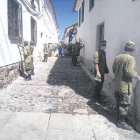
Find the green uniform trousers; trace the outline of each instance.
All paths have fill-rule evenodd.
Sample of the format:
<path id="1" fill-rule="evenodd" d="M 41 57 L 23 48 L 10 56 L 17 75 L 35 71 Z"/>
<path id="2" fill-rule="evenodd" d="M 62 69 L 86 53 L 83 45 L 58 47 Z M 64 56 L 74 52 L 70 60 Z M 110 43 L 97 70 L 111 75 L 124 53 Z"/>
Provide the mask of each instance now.
<path id="1" fill-rule="evenodd" d="M 103 86 L 104 80 L 104 74 L 102 74 L 101 77 L 101 82 L 97 81 L 95 81 L 95 88 L 94 86 L 95 90 L 94 97 L 98 99 L 100 99 L 100 95 L 101 97 L 100 93 Z"/>
<path id="2" fill-rule="evenodd" d="M 125 119 L 127 117 L 130 105 L 131 105 L 131 95 L 124 93 L 120 93 L 116 91 L 115 94 L 116 101 L 117 105 L 117 114 L 118 120 L 123 119 Z"/>

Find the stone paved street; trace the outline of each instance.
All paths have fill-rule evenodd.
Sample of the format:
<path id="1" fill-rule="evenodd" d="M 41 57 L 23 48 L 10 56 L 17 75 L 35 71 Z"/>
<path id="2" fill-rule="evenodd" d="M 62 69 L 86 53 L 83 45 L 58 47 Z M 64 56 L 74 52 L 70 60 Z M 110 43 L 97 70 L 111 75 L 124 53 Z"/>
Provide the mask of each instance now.
<path id="1" fill-rule="evenodd" d="M 1 100 L 0 101 L 0 109 L 3 111 L 8 110 L 6 111 L 27 112 L 42 112 L 69 113 L 73 113 L 77 111 L 77 110 L 80 111 L 80 109 L 85 110 L 85 111 L 81 113 L 88 113 L 87 110 L 88 107 L 87 102 L 88 101 L 84 96 L 87 97 L 91 93 L 92 95 L 93 89 L 93 82 L 87 77 L 83 71 L 81 71 L 79 67 L 74 67 L 71 65 L 71 61 L 68 59 L 60 59 L 56 60 L 56 58 L 51 58 L 48 63 L 41 62 L 36 65 L 35 70 L 36 75 L 32 77 L 32 81 L 26 81 L 21 77 L 19 78 L 15 81 L 7 88 L 3 90 L 2 91 L 0 95 Z M 83 95 L 83 96 L 78 96 L 80 95 L 78 94 Z"/>
<path id="2" fill-rule="evenodd" d="M 32 77 L 32 81 L 26 81 L 21 77 L 20 77 L 7 87 L 0 91 L 0 113 L 1 111 L 0 120 L 0 140 L 67 140 L 132 140 L 140 140 L 140 135 L 134 131 L 131 132 L 120 129 L 117 128 L 114 123 L 115 121 L 115 112 L 105 106 L 96 103 L 90 102 L 90 98 L 91 98 L 94 92 L 93 86 L 94 84 L 81 69 L 80 66 L 73 67 L 69 58 L 61 58 L 59 59 L 51 57 L 47 63 L 42 62 L 38 62 L 35 66 L 35 76 Z"/>

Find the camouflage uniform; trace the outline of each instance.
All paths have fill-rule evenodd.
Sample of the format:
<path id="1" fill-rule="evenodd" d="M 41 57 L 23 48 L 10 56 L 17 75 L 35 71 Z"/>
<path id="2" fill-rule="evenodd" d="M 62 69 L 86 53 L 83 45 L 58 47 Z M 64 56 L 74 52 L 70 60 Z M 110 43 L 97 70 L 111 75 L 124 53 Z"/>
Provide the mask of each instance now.
<path id="1" fill-rule="evenodd" d="M 73 45 L 72 48 L 72 55 L 79 56 L 80 54 L 80 50 L 84 47 L 82 46 L 81 46 L 79 42 L 75 42 L 77 43 Z"/>
<path id="2" fill-rule="evenodd" d="M 76 42 L 76 44 L 72 45 L 72 61 L 73 65 L 77 65 L 75 64 L 78 63 L 77 59 L 80 54 L 80 50 L 85 46 L 81 46 L 79 42 Z"/>
<path id="3" fill-rule="evenodd" d="M 113 71 L 115 75 L 115 94 L 117 105 L 118 119 L 125 118 L 128 112 L 129 107 L 131 103 L 132 86 L 132 78 L 136 76 L 137 74 L 137 72 L 135 72 L 135 61 L 134 57 L 128 54 L 121 54 L 116 57 L 113 66 Z"/>
<path id="4" fill-rule="evenodd" d="M 44 50 L 43 48 L 44 56 L 44 60 L 42 61 L 47 62 L 48 53 L 49 53 L 48 47 L 45 43 L 44 45 Z"/>
<path id="5" fill-rule="evenodd" d="M 31 76 L 32 62 L 32 56 L 30 51 L 31 51 L 29 46 L 27 44 L 25 47 L 24 45 L 23 52 L 24 56 L 25 70 L 28 75 L 28 77 L 31 81 Z"/>
<path id="6" fill-rule="evenodd" d="M 30 42 L 30 47 L 29 45 L 30 52 L 29 50 L 31 57 L 31 74 L 34 75 L 34 62 L 33 64 L 34 59 L 33 56 L 34 46 L 33 42 Z"/>
<path id="7" fill-rule="evenodd" d="M 48 56 L 51 57 L 52 55 L 52 48 L 51 43 L 48 43 Z"/>
<path id="8" fill-rule="evenodd" d="M 104 50 L 99 49 L 99 50 L 95 52 L 93 58 L 94 56 L 94 65 L 98 64 L 99 68 L 99 71 L 101 75 L 101 82 L 97 81 L 95 81 L 95 92 L 94 97 L 98 99 L 99 101 L 100 99 L 100 95 L 101 97 L 100 93 L 103 86 L 104 80 L 104 75 L 105 73 L 109 73 L 109 72 L 106 61 L 106 54 Z M 94 71 L 95 76 L 97 74 L 96 71 Z M 95 68 L 93 69 L 95 70 Z"/>

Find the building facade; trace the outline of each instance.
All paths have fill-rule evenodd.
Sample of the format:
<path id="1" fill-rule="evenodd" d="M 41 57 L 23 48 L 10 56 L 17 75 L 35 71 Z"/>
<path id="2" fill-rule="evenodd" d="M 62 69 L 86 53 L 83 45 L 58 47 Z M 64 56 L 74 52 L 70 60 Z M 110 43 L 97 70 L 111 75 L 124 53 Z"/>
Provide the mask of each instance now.
<path id="1" fill-rule="evenodd" d="M 23 41 L 29 41 L 27 42 L 33 41 L 36 45 L 34 53 L 34 57 L 38 57 L 40 53 L 43 49 L 43 44 L 51 42 L 52 43 L 57 43 L 58 41 L 58 27 L 55 13 L 52 2 L 51 0 L 5 0 L 0 2 L 1 6 L 0 13 L 0 87 L 2 87 L 8 83 L 18 75 L 18 65 L 21 60 L 21 59 L 17 43 L 23 43 Z"/>
<path id="2" fill-rule="evenodd" d="M 139 48 L 140 42 L 140 38 L 139 40 L 140 32 L 139 34 L 140 26 L 140 10 L 139 12 L 140 1 L 136 0 L 107 0 L 109 1 L 101 0 L 75 0 L 74 6 L 74 10 L 79 12 L 78 13 L 78 37 L 82 39 L 86 47 L 82 50 L 81 55 L 83 58 L 85 66 L 89 71 L 93 68 L 93 55 L 95 51 L 99 48 L 101 39 L 102 40 L 106 40 L 107 42 L 106 55 L 107 53 L 107 63 L 109 67 L 110 74 L 106 76 L 106 81 L 104 85 L 104 91 L 106 91 L 111 94 L 109 96 L 115 97 L 114 96 L 114 90 L 113 78 L 114 76 L 112 70 L 112 65 L 116 56 L 124 51 L 124 48 L 126 41 L 130 40 L 136 43 L 136 50 L 134 54 L 134 56 L 136 59 L 137 66 L 136 69 L 140 74 L 140 65 L 139 61 L 140 47 Z M 133 123 L 139 132 L 140 130 L 140 106 L 139 108 L 140 96 L 136 92 L 135 94 L 135 105 L 133 110 L 136 110 L 132 113 L 134 118 L 133 119 Z M 133 87 L 138 89 L 134 91 L 140 91 L 140 89 L 136 85 L 134 81 L 134 85 Z"/>
<path id="3" fill-rule="evenodd" d="M 64 43 L 64 44 L 68 45 L 68 43 L 71 43 L 69 42 L 74 43 L 75 43 L 77 39 L 77 29 L 78 23 L 75 23 L 69 26 L 65 29 L 63 39 L 62 39 Z"/>

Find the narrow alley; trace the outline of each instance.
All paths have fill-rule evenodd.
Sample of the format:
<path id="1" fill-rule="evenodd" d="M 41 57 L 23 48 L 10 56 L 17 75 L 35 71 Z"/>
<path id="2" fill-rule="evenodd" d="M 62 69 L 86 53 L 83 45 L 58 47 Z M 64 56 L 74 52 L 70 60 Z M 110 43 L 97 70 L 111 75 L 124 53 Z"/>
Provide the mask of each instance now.
<path id="1" fill-rule="evenodd" d="M 123 0 L 112 1 L 98 0 L 4 0 L 0 0 L 0 19 L 0 140 L 140 140 L 140 61 L 140 41 L 139 37 L 140 23 L 140 1 L 136 0 Z"/>
<path id="2" fill-rule="evenodd" d="M 1 90 L 0 99 L 0 113 L 1 111 L 0 120 L 0 140 L 140 140 L 140 134 L 134 131 L 128 131 L 117 128 L 115 124 L 115 113 L 108 104 L 106 108 L 106 106 L 90 101 L 94 91 L 93 87 L 94 83 L 88 77 L 85 73 L 80 66 L 74 67 L 71 63 L 71 58 L 62 58 L 50 57 L 47 63 L 38 61 L 35 65 L 35 75 L 33 76 L 31 81 L 26 81 L 21 77 L 20 77 L 14 81 L 8 87 Z"/>

